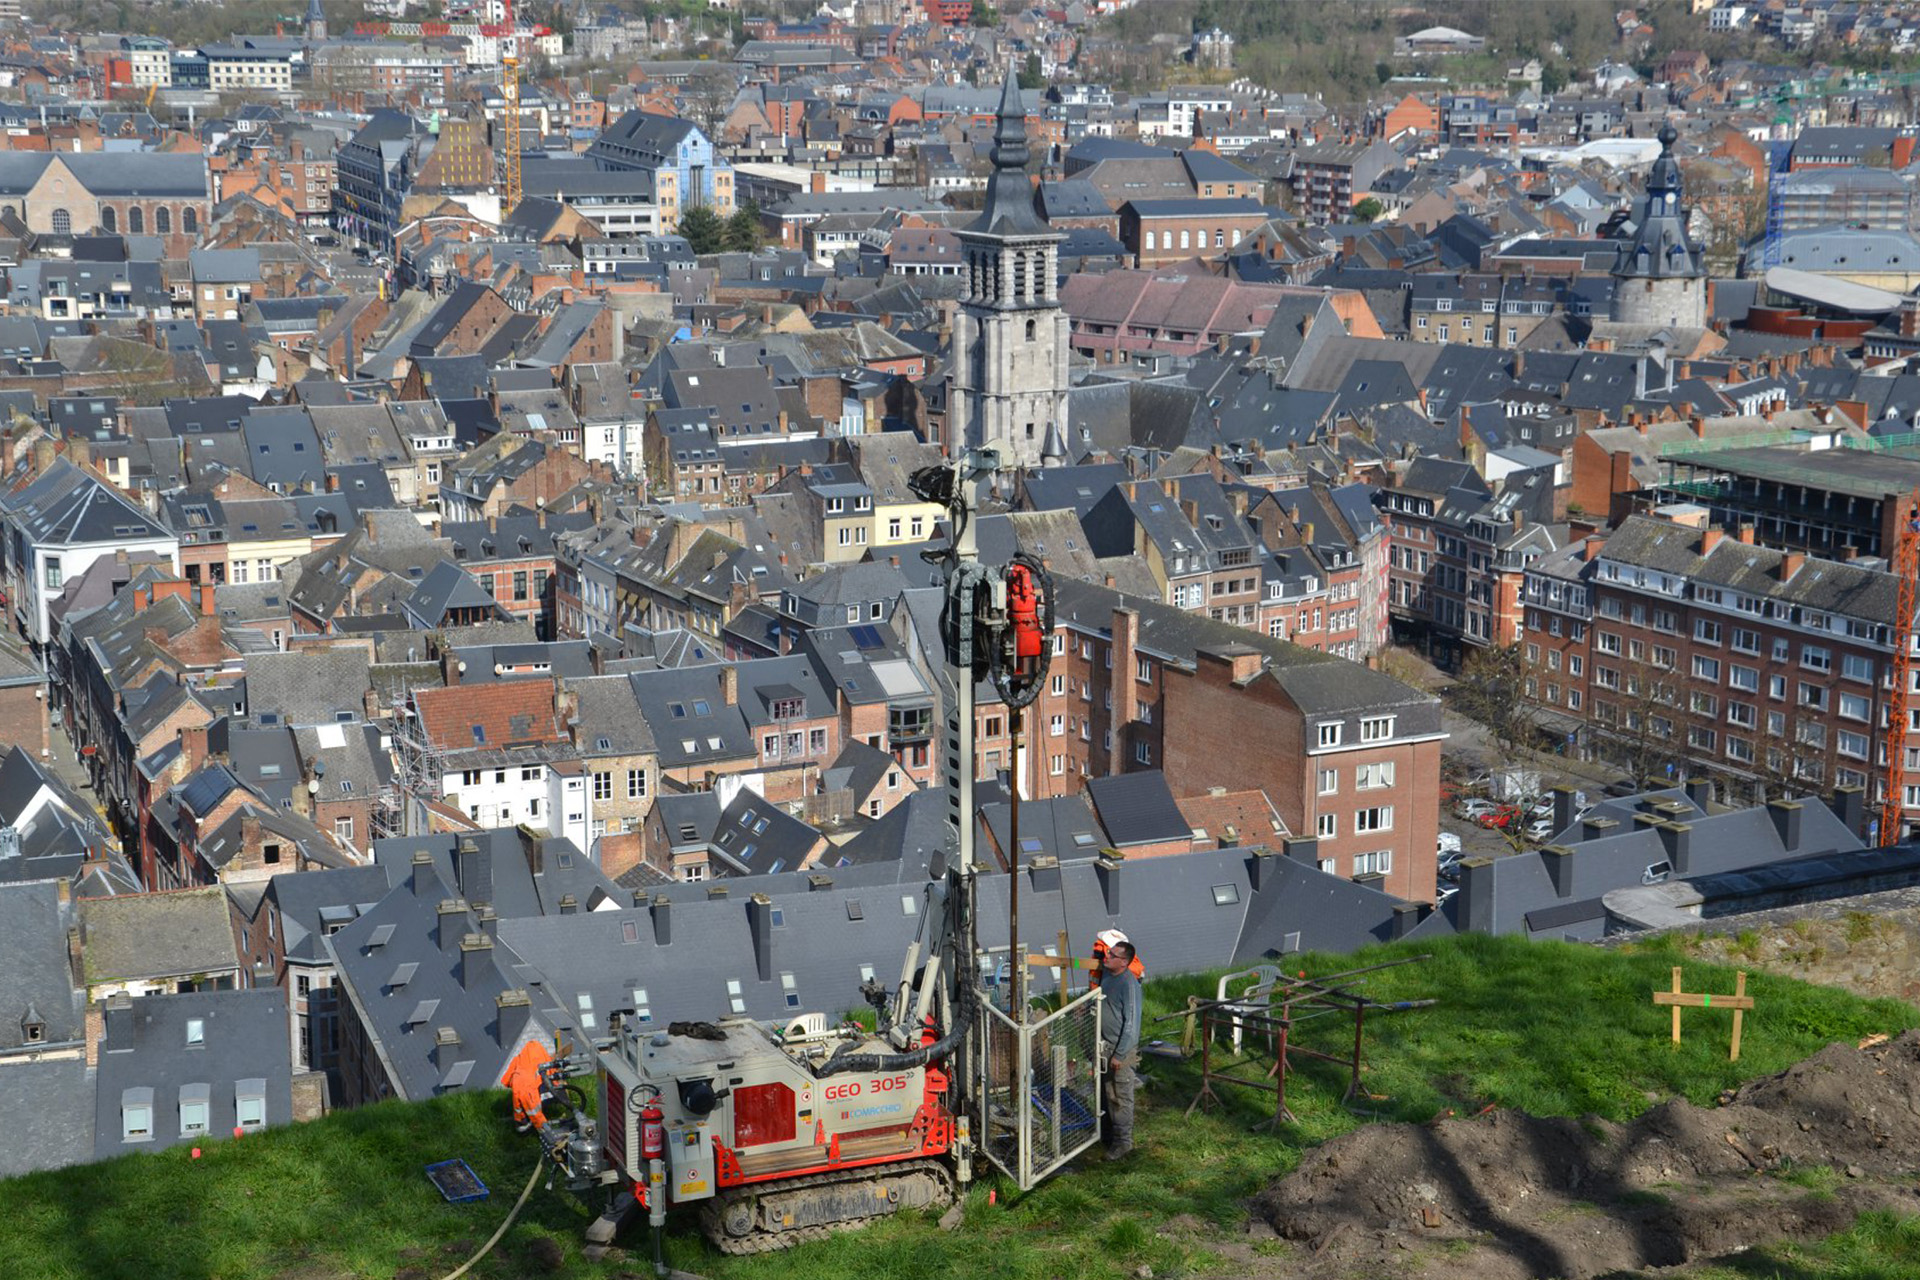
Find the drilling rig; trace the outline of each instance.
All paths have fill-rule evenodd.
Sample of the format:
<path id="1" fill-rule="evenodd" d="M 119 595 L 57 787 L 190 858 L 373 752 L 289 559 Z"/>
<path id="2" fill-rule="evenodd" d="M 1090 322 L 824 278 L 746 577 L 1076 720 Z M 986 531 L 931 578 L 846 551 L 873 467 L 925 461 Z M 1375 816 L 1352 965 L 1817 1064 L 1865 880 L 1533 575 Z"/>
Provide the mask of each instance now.
<path id="1" fill-rule="evenodd" d="M 1049 668 L 1053 589 L 1044 566 L 1022 554 L 1003 566 L 981 564 L 973 522 L 1000 466 L 996 450 L 978 449 L 911 476 L 913 492 L 949 513 L 949 545 L 927 557 L 945 568 L 942 638 L 949 681 L 942 756 L 948 806 L 944 849 L 930 864 L 920 935 L 907 949 L 895 984 L 868 981 L 857 992 L 874 1011 L 874 1028 L 813 1013 L 774 1024 L 739 1018 L 654 1028 L 616 1012 L 609 1037 L 556 1058 L 529 1063 L 514 1090 L 544 1149 L 574 1191 L 606 1194 L 606 1208 L 587 1232 L 589 1256 L 599 1256 L 623 1229 L 644 1216 L 652 1229 L 655 1269 L 664 1276 L 662 1233 L 670 1210 L 698 1207 L 706 1234 L 727 1254 L 776 1250 L 906 1209 L 942 1207 L 968 1186 L 983 1159 L 1025 1191 L 1098 1140 L 1101 1070 L 1099 995 L 1092 990 L 1041 1016 L 1029 1011 L 1016 911 L 1009 912 L 1007 951 L 1015 981 L 995 989 L 986 981 L 999 959 L 980 940 L 974 810 L 976 694 L 988 684 L 1014 716 L 1040 693 Z M 598 1120 L 586 1114 L 584 1090 L 572 1079 L 598 1078 Z"/>

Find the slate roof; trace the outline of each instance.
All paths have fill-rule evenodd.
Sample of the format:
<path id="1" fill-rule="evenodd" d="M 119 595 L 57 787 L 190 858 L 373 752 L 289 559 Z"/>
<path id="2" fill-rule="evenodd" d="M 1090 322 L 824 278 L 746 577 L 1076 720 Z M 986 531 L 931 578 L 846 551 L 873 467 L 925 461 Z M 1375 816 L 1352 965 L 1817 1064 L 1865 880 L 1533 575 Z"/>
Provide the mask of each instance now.
<path id="1" fill-rule="evenodd" d="M 371 686 L 370 659 L 365 649 L 356 646 L 306 648 L 296 653 L 264 653 L 249 655 L 244 662 L 248 706 L 254 725 L 269 727 L 302 727 L 365 720 L 365 696 Z"/>
<path id="2" fill-rule="evenodd" d="M 39 1044 L 50 1046 L 79 1043 L 84 1039 L 83 994 L 75 986 L 68 962 L 67 929 L 73 918 L 73 909 L 62 903 L 55 883 L 43 882 L 0 885 L 0 1051 L 20 1050 L 27 1042 L 22 1024 L 35 1022 L 43 1029 Z"/>
<path id="3" fill-rule="evenodd" d="M 277 985 L 243 989 L 146 996 L 107 1006 L 99 1055 L 96 1096 L 95 1157 L 103 1159 L 136 1151 L 153 1151 L 188 1142 L 210 1144 L 231 1135 L 238 1124 L 237 1099 L 242 1087 L 263 1099 L 266 1128 L 292 1123 L 291 1050 L 287 996 Z M 150 1106 L 151 1135 L 143 1140 L 128 1140 L 123 1133 L 123 1106 L 142 1099 Z M 195 1095 L 209 1105 L 205 1133 L 181 1132 L 181 1103 Z M 192 1043 L 190 1023 L 197 1023 L 201 1040 Z"/>
<path id="4" fill-rule="evenodd" d="M 118 982 L 173 978 L 232 971 L 240 966 L 224 889 L 215 887 L 86 900 L 80 908 L 85 980 L 89 987 Z"/>
<path id="5" fill-rule="evenodd" d="M 132 539 L 171 539 L 171 535 L 149 514 L 131 503 L 102 481 L 61 457 L 24 488 L 10 493 L 0 492 L 0 508 L 34 545 L 122 544 Z"/>
<path id="6" fill-rule="evenodd" d="M 6 1141 L 0 1143 L 0 1178 L 87 1162 L 95 1158 L 95 1079 L 84 1057 L 16 1062 L 3 1068 L 11 1116 Z"/>
<path id="7" fill-rule="evenodd" d="M 1164 773 L 1158 769 L 1088 779 L 1085 785 L 1088 796 L 1113 846 L 1124 850 L 1131 845 L 1191 839 L 1191 828 L 1179 809 Z"/>
<path id="8" fill-rule="evenodd" d="M 493 926 L 460 903 L 450 879 L 431 860 L 416 867 L 405 849 L 388 848 L 387 856 L 404 853 L 405 877 L 369 911 L 323 941 L 337 971 L 337 986 L 368 1033 L 373 1054 L 398 1097 L 417 1100 L 460 1089 L 485 1089 L 497 1086 L 509 1061 L 522 1045 L 560 1030 L 572 1038 L 584 1038 L 582 1028 L 570 1017 L 551 1008 L 543 987 L 508 941 L 487 936 Z M 512 990 L 526 991 L 534 1002 L 528 1021 L 518 1029 L 502 1025 L 498 996 Z M 434 1062 L 434 1049 L 440 1028 L 448 1028 L 457 1039 L 456 1061 L 443 1067 Z M 462 965 L 461 940 L 479 934 L 491 944 L 475 951 L 471 969 Z M 438 909 L 443 902 L 459 903 L 459 909 L 442 917 Z"/>

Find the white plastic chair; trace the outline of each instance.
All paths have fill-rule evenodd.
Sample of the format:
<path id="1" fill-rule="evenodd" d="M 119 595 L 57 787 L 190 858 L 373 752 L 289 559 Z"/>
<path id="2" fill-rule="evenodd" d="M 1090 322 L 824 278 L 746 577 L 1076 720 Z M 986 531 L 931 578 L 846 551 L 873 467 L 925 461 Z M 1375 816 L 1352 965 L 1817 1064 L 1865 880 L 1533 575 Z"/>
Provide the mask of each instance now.
<path id="1" fill-rule="evenodd" d="M 1241 989 L 1239 996 L 1230 1007 L 1237 1011 L 1232 1022 L 1231 1038 L 1233 1050 L 1236 1055 L 1241 1052 L 1244 1026 L 1239 1013 L 1266 1014 L 1269 1007 L 1267 998 L 1282 976 L 1278 967 L 1273 965 L 1258 965 L 1246 970 L 1222 975 L 1217 987 L 1217 999 L 1223 1002 L 1228 1001 L 1230 989 L 1239 980 L 1254 979 Z"/>

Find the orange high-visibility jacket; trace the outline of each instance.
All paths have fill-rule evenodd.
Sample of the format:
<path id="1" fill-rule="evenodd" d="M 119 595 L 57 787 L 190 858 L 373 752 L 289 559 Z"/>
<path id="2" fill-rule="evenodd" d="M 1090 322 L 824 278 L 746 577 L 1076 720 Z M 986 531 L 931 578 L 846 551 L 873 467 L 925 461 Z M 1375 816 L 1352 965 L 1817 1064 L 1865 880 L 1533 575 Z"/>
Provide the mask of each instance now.
<path id="1" fill-rule="evenodd" d="M 1097 988 L 1104 977 L 1104 961 L 1109 949 L 1104 941 L 1096 938 L 1093 948 L 1093 968 L 1090 978 L 1090 985 Z M 1144 967 L 1137 952 L 1128 967 L 1136 979 L 1144 981 Z"/>

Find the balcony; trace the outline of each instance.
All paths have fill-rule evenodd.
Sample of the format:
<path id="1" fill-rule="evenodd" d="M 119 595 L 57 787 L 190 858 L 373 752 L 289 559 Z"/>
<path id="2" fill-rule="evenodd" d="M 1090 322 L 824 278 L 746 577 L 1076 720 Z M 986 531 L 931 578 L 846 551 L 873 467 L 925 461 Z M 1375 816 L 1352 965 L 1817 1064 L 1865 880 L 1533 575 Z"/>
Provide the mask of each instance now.
<path id="1" fill-rule="evenodd" d="M 933 735 L 933 710 L 931 704 L 912 706 L 889 706 L 889 741 L 894 748 L 928 742 Z"/>

